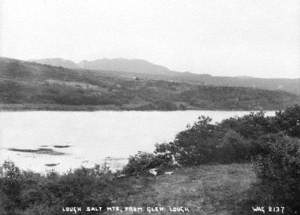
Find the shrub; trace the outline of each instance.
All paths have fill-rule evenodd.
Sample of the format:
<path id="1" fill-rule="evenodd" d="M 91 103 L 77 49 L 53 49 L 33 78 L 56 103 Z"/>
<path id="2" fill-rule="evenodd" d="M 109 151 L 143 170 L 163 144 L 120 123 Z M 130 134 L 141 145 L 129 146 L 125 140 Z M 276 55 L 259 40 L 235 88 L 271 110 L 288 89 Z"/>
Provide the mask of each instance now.
<path id="1" fill-rule="evenodd" d="M 286 110 L 277 112 L 276 115 L 275 119 L 275 123 L 279 130 L 283 131 L 286 135 L 300 138 L 300 105 L 293 105 L 295 106 L 288 107 Z"/>
<path id="2" fill-rule="evenodd" d="M 2 205 L 4 206 L 4 210 L 9 214 L 14 214 L 16 209 L 16 208 L 20 207 L 21 203 L 21 195 L 22 183 L 23 179 L 19 168 L 15 166 L 12 162 L 5 162 L 2 167 L 1 169 L 1 173 L 2 177 L 0 179 L 0 198 L 2 201 Z"/>
<path id="3" fill-rule="evenodd" d="M 275 126 L 273 121 L 273 117 L 266 117 L 264 113 L 265 112 L 261 112 L 253 113 L 253 112 L 249 114 L 241 117 L 225 119 L 219 124 L 226 130 L 231 129 L 235 131 L 245 138 L 250 139 L 256 139 L 262 135 L 269 133 L 275 133 L 279 132 L 279 129 Z"/>
<path id="4" fill-rule="evenodd" d="M 57 215 L 61 214 L 62 207 L 73 206 L 83 207 L 88 206 L 100 205 L 104 207 L 110 205 L 113 197 L 118 195 L 119 190 L 114 185 L 116 179 L 115 175 L 108 171 L 103 172 L 103 171 L 98 165 L 93 168 L 80 168 L 62 175 L 51 173 L 45 176 L 36 173 L 20 171 L 12 162 L 5 162 L 2 168 L 0 180 L 0 205 L 3 208 L 0 208 L 1 215 L 7 215 L 48 214 Z"/>
<path id="5" fill-rule="evenodd" d="M 265 117 L 263 112 L 253 113 L 246 116 L 238 118 L 232 118 L 224 121 L 218 124 L 212 124 L 210 118 L 202 116 L 198 118 L 198 121 L 192 126 L 187 127 L 187 129 L 177 134 L 174 141 L 167 144 L 161 144 L 156 146 L 156 152 L 164 156 L 169 159 L 172 157 L 181 165 L 186 166 L 194 166 L 209 163 L 224 163 L 243 162 L 250 161 L 252 156 L 257 153 L 257 145 L 253 141 L 261 135 L 268 133 L 270 131 L 278 131 L 272 127 L 271 118 Z"/>
<path id="6" fill-rule="evenodd" d="M 139 152 L 135 155 L 130 157 L 129 160 L 128 164 L 124 167 L 123 172 L 127 175 L 137 175 L 135 176 L 142 175 L 150 175 L 149 170 L 155 168 L 157 169 L 158 174 L 160 174 L 164 172 L 164 170 L 174 167 L 173 166 L 171 159 L 166 159 L 168 158 L 164 155 L 156 155 L 152 153 L 140 152 Z"/>
<path id="7" fill-rule="evenodd" d="M 224 135 L 224 131 L 218 126 L 211 124 L 211 119 L 207 117 L 201 116 L 198 120 L 193 126 L 189 127 L 185 130 L 176 135 L 175 141 L 169 143 L 169 147 L 164 147 L 167 153 L 171 152 L 176 160 L 180 165 L 187 166 L 193 166 L 215 161 L 216 157 L 217 145 Z"/>
<path id="8" fill-rule="evenodd" d="M 259 183 L 257 183 L 253 189 L 252 200 L 260 205 L 281 206 L 285 206 L 287 214 L 300 214 L 300 144 L 300 140 L 286 136 L 282 134 L 270 134 L 261 137 L 258 141 L 261 148 L 260 152 L 255 162 L 255 171 L 259 179 Z"/>
<path id="9" fill-rule="evenodd" d="M 235 131 L 230 129 L 225 134 L 220 143 L 217 147 L 218 147 L 218 149 L 217 154 L 218 152 L 217 161 L 218 161 L 222 163 L 226 163 L 243 162 L 250 161 L 252 153 L 252 148 L 253 146 L 250 141 L 241 136 L 240 134 Z"/>

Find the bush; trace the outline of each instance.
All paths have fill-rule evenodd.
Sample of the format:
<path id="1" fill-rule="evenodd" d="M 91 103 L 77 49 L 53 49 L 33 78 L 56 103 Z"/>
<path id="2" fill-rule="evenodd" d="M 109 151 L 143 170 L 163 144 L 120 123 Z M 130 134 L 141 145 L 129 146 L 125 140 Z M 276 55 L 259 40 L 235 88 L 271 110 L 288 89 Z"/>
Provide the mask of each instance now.
<path id="1" fill-rule="evenodd" d="M 157 173 L 160 174 L 164 172 L 167 169 L 173 168 L 172 160 L 167 158 L 165 155 L 156 155 L 152 153 L 140 152 L 139 152 L 135 155 L 130 157 L 129 160 L 128 164 L 124 167 L 123 172 L 127 175 L 136 175 L 134 176 L 142 175 L 146 176 L 147 175 L 151 175 L 149 171 L 151 169 L 155 168 L 157 169 Z"/>
<path id="2" fill-rule="evenodd" d="M 221 127 L 211 124 L 211 119 L 207 117 L 201 116 L 198 120 L 193 126 L 189 127 L 185 130 L 176 135 L 175 141 L 169 143 L 169 145 L 164 145 L 157 149 L 160 153 L 164 153 L 170 157 L 170 153 L 178 163 L 183 166 L 193 166 L 215 161 L 216 159 L 217 146 L 224 135 L 224 131 Z"/>
<path id="3" fill-rule="evenodd" d="M 218 124 L 212 124 L 210 118 L 202 116 L 198 118 L 198 121 L 192 126 L 190 126 L 185 130 L 177 134 L 174 141 L 167 144 L 161 144 L 156 146 L 156 151 L 168 158 L 173 157 L 181 166 L 194 166 L 209 163 L 222 163 L 245 162 L 249 162 L 253 156 L 257 154 L 257 144 L 252 140 L 256 140 L 259 136 L 272 132 L 276 132 L 279 130 L 273 124 L 273 119 L 269 117 L 265 117 L 263 112 L 252 113 L 243 117 L 227 119 Z"/>
<path id="4" fill-rule="evenodd" d="M 248 139 L 256 139 L 262 135 L 270 133 L 276 133 L 280 131 L 277 126 L 274 125 L 274 118 L 272 117 L 266 117 L 264 113 L 265 112 L 259 112 L 255 113 L 251 113 L 247 115 L 240 117 L 227 119 L 223 120 L 220 124 L 225 130 L 231 129 L 235 131 L 245 138 Z"/>
<path id="5" fill-rule="evenodd" d="M 286 136 L 282 134 L 270 134 L 261 137 L 258 141 L 261 148 L 260 152 L 255 162 L 255 171 L 259 181 L 253 188 L 252 193 L 252 202 L 257 205 L 274 206 L 285 206 L 285 213 L 290 214 L 300 214 L 300 144 L 300 140 Z"/>
<path id="6" fill-rule="evenodd" d="M 218 152 L 217 161 L 221 163 L 225 163 L 244 162 L 249 162 L 251 158 L 253 149 L 252 148 L 253 146 L 250 141 L 241 136 L 240 134 L 235 131 L 230 129 L 225 134 L 220 143 L 217 147 L 218 147 Z"/>
<path id="7" fill-rule="evenodd" d="M 9 162 L 5 162 L 2 167 L 1 169 L 0 188 L 0 199 L 1 199 L 4 210 L 7 211 L 7 214 L 13 214 L 15 213 L 15 209 L 20 207 L 21 206 L 21 191 L 23 183 L 22 184 L 23 178 L 19 168 L 14 165 L 13 163 Z"/>
<path id="8" fill-rule="evenodd" d="M 36 173 L 28 172 L 21 172 L 12 162 L 5 162 L 1 169 L 0 188 L 0 211 L 5 211 L 0 215 L 10 215 L 45 214 L 60 215 L 62 211 L 62 207 L 72 207 L 74 206 L 81 207 L 101 205 L 103 207 L 111 205 L 113 197 L 118 196 L 119 191 L 115 185 L 116 176 L 108 171 L 103 172 L 103 171 L 98 165 L 93 168 L 82 168 L 71 171 L 63 175 L 59 175 L 55 173 L 51 173 L 45 176 Z"/>
<path id="9" fill-rule="evenodd" d="M 290 107 L 289 107 L 284 111 L 280 111 L 276 113 L 275 121 L 276 125 L 280 131 L 283 131 L 286 135 L 300 138 L 300 107 L 299 105 L 295 105 Z"/>
<path id="10" fill-rule="evenodd" d="M 174 141 L 167 143 L 157 145 L 155 153 L 166 157 L 163 159 L 170 159 L 171 157 L 182 166 L 192 166 L 209 163 L 217 163 L 248 162 L 260 152 L 261 148 L 257 139 L 266 134 L 275 134 L 281 132 L 289 136 L 296 137 L 300 136 L 300 105 L 295 105 L 283 111 L 278 111 L 274 117 L 266 117 L 264 113 L 265 112 L 251 113 L 242 117 L 232 118 L 224 120 L 220 123 L 212 125 L 210 117 L 200 116 L 198 119 L 192 126 L 187 127 L 187 129 L 177 134 Z"/>

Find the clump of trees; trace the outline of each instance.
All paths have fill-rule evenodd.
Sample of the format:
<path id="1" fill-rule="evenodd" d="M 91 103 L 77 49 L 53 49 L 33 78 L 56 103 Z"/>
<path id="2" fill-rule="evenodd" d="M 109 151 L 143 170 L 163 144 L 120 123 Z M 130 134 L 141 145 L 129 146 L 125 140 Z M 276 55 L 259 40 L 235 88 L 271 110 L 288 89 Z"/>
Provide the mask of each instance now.
<path id="1" fill-rule="evenodd" d="M 280 134 L 289 137 L 300 138 L 300 106 L 296 105 L 286 109 L 285 111 L 280 111 L 276 112 L 275 116 L 269 117 L 262 112 L 254 113 L 241 117 L 237 117 L 224 120 L 220 123 L 212 124 L 210 117 L 200 116 L 193 126 L 188 126 L 187 129 L 178 133 L 173 141 L 157 145 L 153 156 L 156 158 L 165 156 L 169 164 L 172 157 L 180 166 L 193 166 L 210 163 L 219 163 L 248 162 L 254 159 L 261 154 L 262 146 L 261 139 L 264 135 L 281 133 Z"/>
<path id="2" fill-rule="evenodd" d="M 163 154 L 161 155 L 157 153 L 153 153 L 139 152 L 135 155 L 130 157 L 128 163 L 124 168 L 122 172 L 127 175 L 144 176 L 148 176 L 153 175 L 148 171 L 154 168 L 156 173 L 158 174 L 162 174 L 165 170 L 169 170 L 175 168 L 176 166 L 173 162 L 173 161 L 172 157 L 167 154 Z"/>

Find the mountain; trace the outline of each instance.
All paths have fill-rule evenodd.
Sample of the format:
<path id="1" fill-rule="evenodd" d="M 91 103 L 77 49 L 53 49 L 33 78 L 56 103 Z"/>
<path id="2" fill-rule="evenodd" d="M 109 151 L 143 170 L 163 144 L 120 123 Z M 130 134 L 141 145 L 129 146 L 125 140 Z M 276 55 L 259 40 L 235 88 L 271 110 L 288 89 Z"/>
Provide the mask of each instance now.
<path id="1" fill-rule="evenodd" d="M 154 64 L 144 60 L 138 59 L 131 59 L 118 58 L 114 59 L 102 59 L 91 61 L 83 61 L 78 64 L 82 68 L 92 70 L 106 70 L 115 71 L 130 72 L 144 74 L 165 75 L 173 74 L 173 72 L 171 71 L 166 67 Z"/>
<path id="2" fill-rule="evenodd" d="M 45 64 L 53 66 L 57 66 L 74 69 L 79 69 L 79 68 L 83 69 L 94 70 L 100 70 L 117 71 L 135 73 L 147 74 L 164 75 L 169 75 L 174 73 L 166 67 L 154 64 L 144 60 L 140 59 L 127 59 L 123 58 L 107 59 L 99 59 L 91 61 L 87 61 L 85 60 L 78 63 L 73 62 L 73 61 L 60 58 L 47 58 L 45 59 L 34 59 L 29 61 L 38 63 Z"/>
<path id="3" fill-rule="evenodd" d="M 290 79 L 278 78 L 276 79 L 272 78 L 268 79 L 264 78 L 256 78 L 247 76 L 233 77 L 214 76 L 206 74 L 198 74 L 187 72 L 180 72 L 172 71 L 166 67 L 151 63 L 144 60 L 136 59 L 131 60 L 122 58 L 112 59 L 102 59 L 91 61 L 82 61 L 77 64 L 71 61 L 57 58 L 51 59 L 32 60 L 36 62 L 56 66 L 60 66 L 73 69 L 77 69 L 98 70 L 104 70 L 113 75 L 125 77 L 129 77 L 136 76 L 140 78 L 152 80 L 159 80 L 183 82 L 194 84 L 218 86 L 246 87 L 271 90 L 281 90 L 300 95 L 300 79 Z"/>
<path id="4" fill-rule="evenodd" d="M 62 67 L 57 67 L 48 65 L 5 58 L 0 58 L 0 109 L 17 110 L 30 109 L 53 110 L 143 110 L 211 109 L 228 110 L 249 110 L 266 109 L 270 110 L 281 109 L 293 104 L 300 104 L 300 97 L 283 91 L 273 91 L 241 87 L 207 86 L 182 82 L 137 78 L 136 76 L 120 75 L 125 73 L 100 70 L 71 69 Z"/>

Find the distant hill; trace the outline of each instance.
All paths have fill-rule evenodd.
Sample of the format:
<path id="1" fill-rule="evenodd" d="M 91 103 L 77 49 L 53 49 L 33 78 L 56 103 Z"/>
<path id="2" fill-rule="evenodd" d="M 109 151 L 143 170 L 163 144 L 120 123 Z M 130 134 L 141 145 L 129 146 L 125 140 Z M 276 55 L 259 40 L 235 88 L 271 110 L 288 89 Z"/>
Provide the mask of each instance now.
<path id="1" fill-rule="evenodd" d="M 138 59 L 131 59 L 117 58 L 115 59 L 102 59 L 91 61 L 81 61 L 79 64 L 80 67 L 84 69 L 95 70 L 105 70 L 116 71 L 129 72 L 145 74 L 167 75 L 169 75 L 175 73 L 171 71 L 166 67 L 154 64 L 144 60 Z"/>
<path id="2" fill-rule="evenodd" d="M 124 58 L 106 59 L 107 58 L 88 61 L 85 60 L 78 63 L 73 62 L 73 61 L 60 58 L 48 58 L 46 59 L 41 59 L 31 60 L 29 61 L 53 66 L 57 66 L 74 69 L 100 70 L 115 71 L 135 73 L 145 74 L 164 75 L 173 75 L 174 73 L 166 67 L 154 64 L 144 60 L 140 59 L 126 59 Z"/>
<path id="3" fill-rule="evenodd" d="M 79 68 L 79 66 L 74 62 L 73 61 L 60 58 L 45 58 L 47 59 L 30 60 L 31 61 L 42 64 L 46 64 L 49 65 L 62 67 L 74 69 L 77 68 Z"/>
<path id="4" fill-rule="evenodd" d="M 56 66 L 60 66 L 73 69 L 75 68 L 79 69 L 100 70 L 110 71 L 114 75 L 118 75 L 130 77 L 134 76 L 138 76 L 143 79 L 173 81 L 204 85 L 223 86 L 246 87 L 273 90 L 281 90 L 300 95 L 300 79 L 286 79 L 280 78 L 276 79 L 272 78 L 268 79 L 262 78 L 255 78 L 247 76 L 239 77 L 230 77 L 214 76 L 206 74 L 198 74 L 187 72 L 180 72 L 172 71 L 166 67 L 151 63 L 144 60 L 136 59 L 131 60 L 122 58 L 112 59 L 102 59 L 91 61 L 82 61 L 76 64 L 77 63 L 64 59 L 55 58 L 51 59 L 32 60 L 36 62 Z"/>
<path id="5" fill-rule="evenodd" d="M 160 80 L 151 80 L 147 78 L 140 78 L 129 73 L 100 70 L 71 69 L 5 58 L 0 58 L 0 109 L 40 109 L 45 110 L 49 109 L 58 110 L 98 110 L 102 109 L 117 110 L 166 110 L 205 109 L 236 110 L 281 109 L 292 104 L 300 103 L 299 96 L 282 91 L 273 91 L 241 87 L 208 86 L 183 82 Z"/>
<path id="6" fill-rule="evenodd" d="M 300 95 L 300 79 L 271 78 L 269 79 L 264 78 L 244 77 L 235 77 L 215 76 L 203 74 L 186 73 L 177 75 L 176 80 L 184 81 L 185 82 L 196 83 L 200 84 L 201 83 L 205 85 L 222 86 L 231 86 L 246 87 L 271 90 L 281 90 L 292 93 Z"/>

